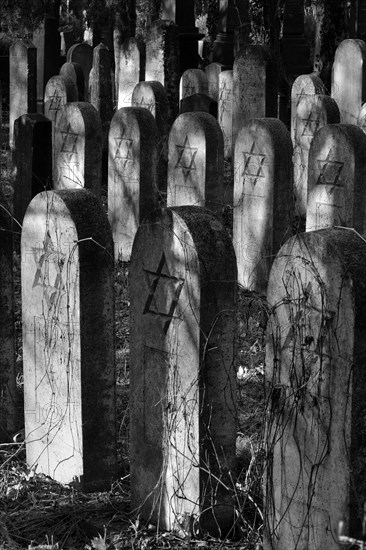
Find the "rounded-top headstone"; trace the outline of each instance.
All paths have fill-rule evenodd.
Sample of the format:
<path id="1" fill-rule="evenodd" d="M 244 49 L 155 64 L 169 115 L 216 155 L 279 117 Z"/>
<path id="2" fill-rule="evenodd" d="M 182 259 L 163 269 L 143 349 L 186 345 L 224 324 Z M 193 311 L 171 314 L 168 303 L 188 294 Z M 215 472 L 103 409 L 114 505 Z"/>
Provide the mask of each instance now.
<path id="1" fill-rule="evenodd" d="M 84 101 L 85 84 L 84 79 L 84 74 L 82 68 L 80 64 L 75 62 L 65 62 L 61 67 L 59 73 L 60 75 L 67 76 L 73 79 L 77 86 L 78 90 L 78 101 Z"/>
<path id="2" fill-rule="evenodd" d="M 224 154 L 226 160 L 232 157 L 233 149 L 233 141 L 232 128 L 233 120 L 232 122 L 233 110 L 233 70 L 227 70 L 219 73 L 219 86 L 218 109 L 218 120 L 223 134 L 224 142 Z"/>
<path id="3" fill-rule="evenodd" d="M 81 65 L 83 71 L 84 77 L 84 100 L 87 101 L 88 100 L 89 80 L 89 74 L 92 67 L 93 61 L 93 47 L 84 41 L 83 43 L 75 44 L 68 49 L 66 58 L 67 62 L 75 62 Z"/>
<path id="4" fill-rule="evenodd" d="M 55 133 L 55 163 L 53 184 L 55 189 L 84 188 L 90 189 L 98 196 L 100 195 L 101 177 L 102 129 L 99 114 L 91 104 L 86 102 L 68 103 L 57 118 Z"/>
<path id="5" fill-rule="evenodd" d="M 265 467 L 264 485 L 265 519 L 264 550 L 305 549 L 335 549 L 340 546 L 338 542 L 338 526 L 341 519 L 351 534 L 361 532 L 364 514 L 365 477 L 366 405 L 364 390 L 366 382 L 366 320 L 364 306 L 366 298 L 366 243 L 354 230 L 331 228 L 295 235 L 282 247 L 273 264 L 268 287 L 267 298 L 270 308 L 270 316 L 267 324 L 266 369 L 265 377 L 267 406 L 264 461 Z"/>
<path id="6" fill-rule="evenodd" d="M 46 85 L 44 97 L 44 114 L 55 123 L 58 112 L 68 103 L 78 101 L 78 91 L 76 83 L 70 76 L 60 75 L 55 75 L 49 80 Z"/>
<path id="7" fill-rule="evenodd" d="M 135 38 L 132 37 L 125 40 L 120 47 L 119 56 L 118 71 L 115 76 L 117 83 L 118 81 L 117 90 L 118 94 L 117 99 L 117 109 L 124 107 L 128 107 L 132 105 L 132 94 L 135 86 L 140 80 L 140 51 L 138 43 Z"/>
<path id="8" fill-rule="evenodd" d="M 294 81 L 291 90 L 291 137 L 294 143 L 296 127 L 296 114 L 299 103 L 304 97 L 311 97 L 317 95 L 324 95 L 326 92 L 323 82 L 316 73 L 310 73 L 312 74 L 300 75 Z"/>
<path id="9" fill-rule="evenodd" d="M 331 96 L 336 100 L 340 110 L 342 123 L 352 124 L 356 124 L 357 120 L 362 104 L 366 99 L 366 77 L 365 73 L 366 69 L 365 65 L 366 61 L 366 44 L 363 40 L 355 39 L 346 39 L 341 42 L 336 49 L 332 72 L 332 83 Z"/>
<path id="10" fill-rule="evenodd" d="M 208 94 L 208 81 L 206 73 L 200 69 L 187 69 L 182 75 L 180 81 L 180 91 L 179 96 L 181 100 L 196 93 Z"/>
<path id="11" fill-rule="evenodd" d="M 322 127 L 316 134 L 311 145 L 309 155 L 308 190 L 308 202 L 306 220 L 306 231 L 335 226 L 352 227 L 366 237 L 366 189 L 364 183 L 366 176 L 366 136 L 360 128 L 354 125 L 346 124 L 330 124 Z"/>

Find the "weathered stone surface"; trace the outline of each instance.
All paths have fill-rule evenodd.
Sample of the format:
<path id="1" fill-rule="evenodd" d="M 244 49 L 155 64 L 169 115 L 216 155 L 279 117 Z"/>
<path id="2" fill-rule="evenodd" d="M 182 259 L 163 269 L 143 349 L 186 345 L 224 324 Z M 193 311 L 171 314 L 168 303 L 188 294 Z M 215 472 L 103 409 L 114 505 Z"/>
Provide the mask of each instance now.
<path id="1" fill-rule="evenodd" d="M 57 118 L 55 129 L 55 166 L 53 178 L 54 189 L 80 188 L 84 187 L 91 190 L 98 196 L 100 195 L 101 177 L 101 161 L 102 149 L 101 122 L 97 111 L 91 104 L 84 102 L 68 103 Z"/>
<path id="2" fill-rule="evenodd" d="M 25 114 L 15 121 L 14 128 L 14 146 L 12 158 L 14 170 L 13 214 L 16 220 L 21 224 L 26 210 L 33 197 L 40 192 L 52 188 L 52 123 L 46 116 L 38 114 Z"/>
<path id="3" fill-rule="evenodd" d="M 27 460 L 30 467 L 37 465 L 37 470 L 63 483 L 80 483 L 84 489 L 107 489 L 117 472 L 116 443 L 114 341 L 113 251 L 109 222 L 98 200 L 89 190 L 50 191 L 38 194 L 29 205 L 24 219 L 22 235 L 22 302 L 25 429 Z"/>
<path id="4" fill-rule="evenodd" d="M 331 95 L 336 101 L 339 107 L 341 115 L 341 123 L 356 124 L 359 113 L 362 105 L 366 99 L 366 80 L 365 76 L 366 48 L 366 44 L 362 40 L 356 39 L 348 39 L 342 41 L 337 48 L 335 54 L 332 72 L 332 84 Z"/>
<path id="5" fill-rule="evenodd" d="M 90 103 L 97 109 L 103 125 L 109 123 L 113 115 L 112 91 L 111 68 L 111 55 L 109 49 L 102 43 L 101 43 L 93 49 L 93 65 L 92 69 L 93 73 L 93 77 L 89 79 L 89 97 Z"/>
<path id="6" fill-rule="evenodd" d="M 9 87 L 9 140 L 10 148 L 13 148 L 14 121 L 23 114 L 28 113 L 37 113 L 37 103 L 36 70 L 37 54 L 36 49 L 32 42 L 28 40 L 17 39 L 9 48 Z"/>
<path id="7" fill-rule="evenodd" d="M 217 62 L 213 62 L 205 67 L 205 71 L 207 78 L 207 95 L 212 98 L 216 102 L 218 102 L 220 92 L 219 87 L 219 79 L 221 72 L 225 71 L 230 69 L 230 67 Z"/>
<path id="8" fill-rule="evenodd" d="M 0 443 L 9 442 L 15 431 L 20 428 L 22 424 L 19 420 L 16 381 L 15 356 L 14 314 L 13 297 L 13 228 L 12 219 L 9 206 L 1 192 L 0 197 L 0 227 L 1 231 L 0 256 Z"/>
<path id="9" fill-rule="evenodd" d="M 364 391 L 366 380 L 365 362 L 366 322 L 364 307 L 366 296 L 366 243 L 353 230 L 332 228 L 296 235 L 283 246 L 274 262 L 269 281 L 267 297 L 271 310 L 266 341 L 266 392 L 267 412 L 265 442 L 265 527 L 264 550 L 303 549 L 320 549 L 335 550 L 340 547 L 337 538 L 339 521 L 343 519 L 347 533 L 361 533 L 365 488 L 364 461 L 366 440 Z"/>
<path id="10" fill-rule="evenodd" d="M 307 208 L 308 170 L 309 152 L 311 143 L 316 132 L 322 127 L 327 124 L 334 124 L 340 122 L 340 116 L 339 109 L 335 101 L 331 97 L 324 95 L 310 95 L 305 95 L 298 101 L 296 111 L 294 123 L 295 130 L 294 139 L 293 161 L 294 169 L 294 185 L 295 207 L 297 213 L 301 216 L 305 216 Z"/>
<path id="11" fill-rule="evenodd" d="M 157 184 L 159 192 L 161 206 L 166 206 L 167 171 L 168 155 L 169 114 L 169 104 L 167 95 L 164 87 L 160 82 L 155 81 L 138 83 L 134 89 L 132 97 L 132 106 L 147 108 L 154 116 L 158 133 L 158 151 Z"/>
<path id="12" fill-rule="evenodd" d="M 238 280 L 245 288 L 265 294 L 270 270 L 275 255 L 284 241 L 291 235 L 291 217 L 293 209 L 292 188 L 292 165 L 291 161 L 292 149 L 290 134 L 284 124 L 277 119 L 268 118 L 266 119 L 253 119 L 242 126 L 235 144 L 234 163 L 233 241 L 237 259 L 238 273 Z"/>
<path id="13" fill-rule="evenodd" d="M 235 411 L 236 375 L 233 365 L 233 349 L 236 276 L 235 256 L 229 236 L 220 223 L 211 213 L 195 206 L 161 210 L 140 226 L 133 247 L 130 270 L 131 308 L 131 384 L 130 388 L 131 472 L 132 507 L 160 528 L 187 532 L 191 524 L 199 522 L 202 528 L 217 536 L 225 536 L 233 525 L 233 502 L 225 486 L 235 466 L 236 415 Z"/>
<path id="14" fill-rule="evenodd" d="M 178 114 L 179 92 L 179 81 L 180 77 L 179 66 L 179 52 L 178 29 L 173 22 L 157 20 L 147 27 L 146 44 L 146 58 L 145 81 L 159 81 L 165 88 L 167 94 L 169 105 L 169 118 L 171 124 Z"/>
<path id="15" fill-rule="evenodd" d="M 136 38 L 127 38 L 122 44 L 119 52 L 118 71 L 115 75 L 117 86 L 117 109 L 130 106 L 132 105 L 132 94 L 135 87 L 141 79 L 140 66 L 140 51 Z"/>
<path id="16" fill-rule="evenodd" d="M 364 183 L 366 176 L 366 136 L 361 129 L 353 125 L 337 124 L 325 125 L 316 134 L 311 145 L 309 155 L 308 202 L 306 220 L 306 231 L 336 226 L 352 227 L 366 237 L 366 189 Z"/>
<path id="17" fill-rule="evenodd" d="M 88 102 L 89 96 L 88 97 L 89 83 L 89 74 L 92 67 L 93 61 L 93 49 L 91 45 L 85 42 L 81 43 L 75 44 L 67 51 L 67 56 L 66 58 L 67 62 L 75 62 L 81 65 L 83 71 L 84 77 L 84 100 Z"/>
<path id="18" fill-rule="evenodd" d="M 243 123 L 252 118 L 273 117 L 277 117 L 278 87 L 278 72 L 277 63 L 273 53 L 267 46 L 261 45 L 247 45 L 236 56 L 233 68 L 233 81 L 234 85 L 233 92 L 233 135 L 235 140 Z"/>
<path id="19" fill-rule="evenodd" d="M 224 140 L 224 155 L 225 159 L 231 159 L 233 152 L 233 132 L 232 128 L 233 120 L 232 122 L 233 114 L 233 70 L 227 70 L 219 74 L 219 87 L 218 110 L 218 121 L 222 131 Z"/>
<path id="20" fill-rule="evenodd" d="M 206 112 L 217 118 L 217 112 L 218 108 L 217 106 L 217 102 L 207 95 L 203 93 L 195 93 L 184 98 L 180 102 L 180 113 L 191 112 Z"/>
<path id="21" fill-rule="evenodd" d="M 294 146 L 295 144 L 296 118 L 297 108 L 300 101 L 305 97 L 312 97 L 316 95 L 325 95 L 326 92 L 325 87 L 322 81 L 316 73 L 310 73 L 312 74 L 299 75 L 294 81 L 291 90 L 291 136 Z"/>
<path id="22" fill-rule="evenodd" d="M 78 101 L 84 101 L 84 94 L 85 90 L 84 75 L 82 68 L 80 64 L 75 62 L 66 62 L 61 66 L 59 74 L 62 76 L 66 76 L 71 78 L 76 83 L 78 90 Z"/>
<path id="23" fill-rule="evenodd" d="M 140 223 L 146 215 L 157 208 L 158 203 L 157 174 L 158 133 L 153 115 L 146 108 L 136 107 L 125 107 L 117 111 L 112 120 L 109 135 L 108 192 L 108 214 L 114 241 L 116 259 L 120 257 L 127 262 L 130 258 L 133 241 Z"/>
<path id="24" fill-rule="evenodd" d="M 179 94 L 180 100 L 197 93 L 202 94 L 208 95 L 208 81 L 206 73 L 200 69 L 187 69 L 182 75 L 180 81 L 180 90 Z"/>
<path id="25" fill-rule="evenodd" d="M 357 126 L 359 126 L 366 134 L 366 103 L 361 107 L 357 121 Z"/>
<path id="26" fill-rule="evenodd" d="M 190 205 L 205 206 L 220 216 L 224 201 L 223 180 L 223 138 L 217 120 L 208 113 L 199 113 L 192 112 L 182 114 L 176 119 L 170 131 L 168 149 L 168 183 L 167 206 L 181 206 Z"/>

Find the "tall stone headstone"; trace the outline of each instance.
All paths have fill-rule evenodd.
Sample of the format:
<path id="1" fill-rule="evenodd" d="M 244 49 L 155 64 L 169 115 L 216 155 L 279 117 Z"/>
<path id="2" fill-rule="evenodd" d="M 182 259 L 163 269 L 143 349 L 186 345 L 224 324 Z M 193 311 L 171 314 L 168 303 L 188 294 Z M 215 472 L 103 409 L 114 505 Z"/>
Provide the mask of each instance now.
<path id="1" fill-rule="evenodd" d="M 169 105 L 167 95 L 163 85 L 159 82 L 155 81 L 149 82 L 141 82 L 137 84 L 133 91 L 132 98 L 132 107 L 144 107 L 149 110 L 155 119 L 158 135 L 158 179 L 157 184 L 160 192 L 161 206 L 165 206 L 166 200 L 167 167 L 168 157 L 168 144 L 169 122 Z"/>
<path id="2" fill-rule="evenodd" d="M 25 114 L 15 121 L 14 128 L 14 147 L 12 159 L 14 168 L 14 184 L 13 207 L 13 214 L 16 220 L 21 224 L 26 210 L 33 197 L 40 192 L 51 189 L 52 185 L 52 122 L 46 116 L 35 113 L 33 114 Z"/>
<path id="3" fill-rule="evenodd" d="M 332 72 L 332 85 L 331 94 L 332 98 L 336 100 L 340 110 L 342 123 L 352 124 L 356 124 L 357 120 L 362 104 L 366 99 L 366 79 L 365 75 L 366 49 L 366 44 L 362 40 L 356 39 L 346 39 L 341 42 L 337 48 L 335 54 Z"/>
<path id="4" fill-rule="evenodd" d="M 179 68 L 179 51 L 178 30 L 176 25 L 172 22 L 157 20 L 147 27 L 146 42 L 146 58 L 145 81 L 159 81 L 166 89 L 169 105 L 169 119 L 172 124 L 178 113 L 180 73 Z"/>
<path id="5" fill-rule="evenodd" d="M 223 134 L 224 142 L 224 155 L 225 159 L 229 159 L 232 157 L 233 149 L 233 132 L 232 128 L 233 120 L 233 71 L 231 70 L 220 72 L 219 79 L 218 115 L 218 121 Z"/>
<path id="6" fill-rule="evenodd" d="M 92 67 L 93 61 L 93 48 L 89 43 L 84 42 L 82 43 L 74 44 L 67 52 L 66 58 L 67 62 L 75 62 L 81 65 L 83 71 L 84 77 L 84 101 L 88 101 L 89 79 L 89 74 Z"/>
<path id="7" fill-rule="evenodd" d="M 158 133 L 153 115 L 147 109 L 140 107 L 127 107 L 118 110 L 112 120 L 109 133 L 108 190 L 108 214 L 113 236 L 116 258 L 121 257 L 123 261 L 129 261 L 133 243 L 139 225 L 145 216 L 158 207 L 157 171 Z"/>
<path id="8" fill-rule="evenodd" d="M 217 62 L 213 62 L 205 67 L 205 71 L 207 78 L 207 93 L 214 101 L 218 102 L 220 90 L 219 87 L 219 79 L 221 72 L 225 71 L 230 69 L 230 67 Z"/>
<path id="9" fill-rule="evenodd" d="M 2 234 L 0 245 L 0 393 L 0 442 L 3 443 L 11 441 L 11 437 L 17 429 L 21 427 L 19 420 L 16 381 L 15 354 L 14 314 L 13 295 L 13 231 L 14 231 L 10 209 L 2 193 L 0 195 L 0 226 Z"/>
<path id="10" fill-rule="evenodd" d="M 37 52 L 33 43 L 28 40 L 17 39 L 9 48 L 9 139 L 10 148 L 13 148 L 14 121 L 23 114 L 28 113 L 37 113 L 37 88 L 36 84 L 37 78 L 36 68 L 37 58 Z"/>
<path id="11" fill-rule="evenodd" d="M 182 75 L 180 81 L 180 100 L 197 93 L 208 95 L 208 81 L 206 73 L 200 69 L 187 69 Z"/>
<path id="12" fill-rule="evenodd" d="M 127 38 L 122 44 L 119 51 L 118 69 L 115 73 L 117 94 L 117 109 L 132 106 L 132 92 L 139 81 L 142 80 L 140 68 L 140 50 L 136 38 Z"/>
<path id="13" fill-rule="evenodd" d="M 363 305 L 365 301 L 366 247 L 364 240 L 351 230 L 333 228 L 299 234 L 291 238 L 281 249 L 272 267 L 267 294 L 271 314 L 267 325 L 266 368 L 265 378 L 267 407 L 264 462 L 266 470 L 264 481 L 265 504 L 264 525 L 264 550 L 299 548 L 337 550 L 338 546 L 338 525 L 340 520 L 344 521 L 346 530 L 355 533 L 361 532 L 365 494 L 364 451 L 366 438 L 364 389 L 365 385 L 366 327 Z"/>
<path id="14" fill-rule="evenodd" d="M 84 79 L 84 74 L 82 68 L 80 64 L 75 62 L 66 62 L 61 66 L 59 74 L 62 76 L 66 76 L 71 78 L 76 83 L 78 90 L 78 101 L 84 101 L 85 86 Z"/>
<path id="15" fill-rule="evenodd" d="M 316 95 L 325 95 L 326 92 L 325 87 L 322 81 L 316 73 L 310 73 L 312 74 L 299 75 L 294 81 L 291 90 L 291 137 L 294 145 L 295 143 L 296 121 L 296 113 L 299 102 L 305 97 L 312 97 Z"/>
<path id="16" fill-rule="evenodd" d="M 86 188 L 91 190 L 98 196 L 100 195 L 101 179 L 102 135 L 100 116 L 97 111 L 89 102 L 74 102 L 66 105 L 57 118 L 55 130 L 53 186 L 57 190 L 73 188 Z"/>
<path id="17" fill-rule="evenodd" d="M 294 124 L 295 128 L 293 156 L 295 209 L 298 215 L 305 216 L 307 208 L 308 170 L 309 152 L 311 143 L 316 132 L 322 127 L 327 124 L 335 124 L 340 122 L 340 116 L 339 109 L 336 102 L 330 96 L 322 95 L 305 95 L 298 101 Z"/>
<path id="18" fill-rule="evenodd" d="M 236 426 L 235 415 L 236 376 L 233 361 L 235 295 L 236 291 L 236 274 L 235 257 L 228 233 L 211 213 L 195 206 L 162 210 L 148 219 L 139 228 L 132 251 L 130 271 L 131 306 L 131 361 L 130 410 L 132 507 L 160 528 L 187 532 L 193 523 L 217 536 L 225 536 L 233 525 L 233 503 L 226 485 L 235 467 L 235 444 Z"/>
<path id="19" fill-rule="evenodd" d="M 55 17 L 46 17 L 38 29 L 33 34 L 33 43 L 37 49 L 37 107 L 39 113 L 43 113 L 43 105 L 45 89 L 46 85 L 50 78 L 58 73 L 60 65 L 60 48 L 61 42 L 59 29 L 59 20 Z"/>
<path id="20" fill-rule="evenodd" d="M 22 299 L 25 435 L 28 465 L 62 483 L 80 483 L 83 489 L 106 490 L 117 473 L 115 398 L 113 256 L 112 240 L 107 218 L 98 199 L 89 190 L 69 190 L 39 193 L 29 205 L 23 222 L 22 239 Z"/>
<path id="21" fill-rule="evenodd" d="M 111 68 L 111 54 L 109 49 L 102 43 L 101 43 L 93 49 L 93 62 L 92 73 L 93 77 L 89 79 L 89 98 L 90 102 L 97 110 L 101 119 L 102 123 L 109 123 L 113 115 L 112 91 Z"/>
<path id="22" fill-rule="evenodd" d="M 272 52 L 267 46 L 261 45 L 248 45 L 239 52 L 235 60 L 233 68 L 233 135 L 235 140 L 243 123 L 252 118 L 273 117 L 277 117 L 278 89 L 278 70 L 276 61 Z"/>
<path id="23" fill-rule="evenodd" d="M 306 226 L 307 231 L 334 226 L 352 227 L 362 235 L 366 237 L 366 190 L 364 184 L 366 176 L 366 136 L 361 129 L 354 125 L 333 124 L 324 126 L 316 134 L 310 146 L 308 176 L 308 198 L 307 203 Z"/>
<path id="24" fill-rule="evenodd" d="M 289 131 L 280 120 L 271 118 L 265 119 L 253 119 L 242 126 L 235 143 L 234 164 L 233 241 L 237 259 L 238 273 L 238 282 L 246 288 L 255 291 L 265 293 L 273 259 L 283 243 L 291 234 L 291 220 L 293 208 L 292 193 L 292 145 Z"/>
<path id="25" fill-rule="evenodd" d="M 191 112 L 181 114 L 174 123 L 170 132 L 168 150 L 168 181 L 167 206 L 179 206 L 192 205 L 205 207 L 220 215 L 224 204 L 223 172 L 224 168 L 223 145 L 223 137 L 217 121 L 213 116 L 207 113 Z"/>

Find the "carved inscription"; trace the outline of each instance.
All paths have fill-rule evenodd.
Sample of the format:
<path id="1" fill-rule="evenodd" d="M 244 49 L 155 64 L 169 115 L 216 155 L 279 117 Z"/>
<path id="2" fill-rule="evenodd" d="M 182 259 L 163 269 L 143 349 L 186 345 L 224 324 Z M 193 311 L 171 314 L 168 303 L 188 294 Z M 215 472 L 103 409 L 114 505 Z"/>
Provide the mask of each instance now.
<path id="1" fill-rule="evenodd" d="M 332 159 L 333 155 L 332 148 L 331 148 L 328 153 L 326 158 L 323 160 L 317 160 L 318 168 L 319 166 L 320 173 L 317 184 L 322 184 L 336 186 L 341 186 L 339 180 L 344 164 L 344 162 L 339 161 Z"/>
<path id="2" fill-rule="evenodd" d="M 188 137 L 186 135 L 183 145 L 176 145 L 178 157 L 175 167 L 175 169 L 181 169 L 183 173 L 184 179 L 187 180 L 191 173 L 191 172 L 196 170 L 195 158 L 199 149 L 191 146 Z"/>

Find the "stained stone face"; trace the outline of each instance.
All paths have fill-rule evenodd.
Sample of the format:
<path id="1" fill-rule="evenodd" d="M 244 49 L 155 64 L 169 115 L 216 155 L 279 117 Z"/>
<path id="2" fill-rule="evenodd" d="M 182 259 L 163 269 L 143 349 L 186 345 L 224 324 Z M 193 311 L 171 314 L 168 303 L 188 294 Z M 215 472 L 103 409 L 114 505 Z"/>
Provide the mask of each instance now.
<path id="1" fill-rule="evenodd" d="M 208 96 L 212 98 L 214 101 L 218 102 L 219 96 L 219 79 L 221 72 L 229 69 L 230 67 L 224 65 L 221 63 L 215 62 L 211 63 L 205 67 L 205 71 L 207 78 L 207 87 L 208 85 L 207 92 Z"/>
<path id="2" fill-rule="evenodd" d="M 28 40 L 17 39 L 9 48 L 9 64 L 10 68 L 9 77 L 10 78 L 9 85 L 9 140 L 10 148 L 13 148 L 13 143 L 14 121 L 23 114 L 28 113 L 37 113 L 36 66 L 36 47 Z"/>
<path id="3" fill-rule="evenodd" d="M 248 45 L 241 50 L 236 57 L 233 68 L 233 74 L 234 90 L 233 97 L 234 101 L 233 108 L 233 135 L 235 140 L 243 123 L 252 118 L 271 117 L 277 117 L 278 87 L 278 72 L 277 63 L 273 53 L 267 46 L 259 45 Z"/>
<path id="4" fill-rule="evenodd" d="M 57 118 L 55 130 L 55 165 L 53 181 L 55 189 L 84 188 L 91 189 L 98 197 L 100 193 L 101 177 L 101 124 L 99 116 L 96 110 L 91 104 L 84 102 L 68 103 Z"/>
<path id="5" fill-rule="evenodd" d="M 135 38 L 129 38 L 124 41 L 120 48 L 119 55 L 118 72 L 116 75 L 116 79 L 118 82 L 117 91 L 118 89 L 117 104 L 117 109 L 124 107 L 132 106 L 132 94 L 135 87 L 140 80 L 140 51 L 137 42 Z"/>
<path id="6" fill-rule="evenodd" d="M 167 202 L 168 206 L 177 206 L 192 205 L 205 206 L 220 215 L 224 200 L 223 189 L 223 140 L 221 130 L 216 120 L 209 113 L 194 112 L 181 114 L 172 126 L 169 137 L 168 184 Z"/>
<path id="7" fill-rule="evenodd" d="M 233 149 L 233 141 L 232 128 L 233 120 L 232 122 L 233 112 L 233 73 L 232 69 L 227 71 L 223 71 L 219 76 L 219 85 L 218 108 L 218 121 L 223 134 L 224 142 L 224 154 L 226 160 L 232 157 Z"/>
<path id="8" fill-rule="evenodd" d="M 147 214 L 157 208 L 158 202 L 157 175 L 158 145 L 158 133 L 155 121 L 151 113 L 146 109 L 139 107 L 131 107 L 119 109 L 112 119 L 109 135 L 108 186 L 108 214 L 113 236 L 116 258 L 120 257 L 125 261 L 129 261 L 134 238 L 140 223 Z"/>
<path id="9" fill-rule="evenodd" d="M 132 251 L 130 273 L 131 295 L 131 403 L 131 473 L 132 509 L 139 509 L 142 516 L 161 528 L 186 532 L 192 522 L 196 522 L 213 534 L 224 536 L 233 525 L 233 506 L 224 482 L 235 463 L 235 415 L 234 411 L 235 375 L 232 362 L 234 321 L 233 308 L 235 297 L 235 259 L 230 239 L 217 218 L 200 208 L 183 207 L 175 209 L 166 209 L 147 219 L 139 228 Z"/>
<path id="10" fill-rule="evenodd" d="M 246 288 L 265 293 L 271 265 L 274 257 L 281 245 L 291 233 L 290 228 L 290 218 L 292 210 L 292 169 L 291 158 L 292 148 L 290 134 L 282 122 L 277 119 L 254 119 L 242 126 L 235 144 L 234 165 L 233 241 L 237 259 L 238 273 L 238 281 Z"/>
<path id="11" fill-rule="evenodd" d="M 22 302 L 25 431 L 27 459 L 28 465 L 60 482 L 81 484 L 84 489 L 106 489 L 116 474 L 115 372 L 114 367 L 114 341 L 113 252 L 111 235 L 107 219 L 97 198 L 89 191 L 82 189 L 40 193 L 31 202 L 24 218 L 22 236 Z"/>
<path id="12" fill-rule="evenodd" d="M 306 224 L 307 231 L 334 226 L 352 227 L 364 235 L 366 234 L 365 216 L 366 208 L 366 199 L 365 188 L 363 184 L 366 173 L 366 136 L 360 128 L 352 125 L 334 124 L 325 126 L 318 131 L 311 144 L 309 156 L 308 196 Z"/>
<path id="13" fill-rule="evenodd" d="M 307 98 L 311 101 L 311 98 L 317 95 L 324 95 L 326 92 L 325 87 L 322 81 L 316 73 L 301 75 L 294 80 L 291 90 L 291 138 L 295 147 L 295 138 L 297 119 L 297 112 L 298 106 L 302 99 Z"/>
<path id="14" fill-rule="evenodd" d="M 362 40 L 354 39 L 348 39 L 342 41 L 337 48 L 335 54 L 332 72 L 332 84 L 331 95 L 336 101 L 339 107 L 341 115 L 341 122 L 345 124 L 357 124 L 358 116 L 362 105 L 366 99 L 365 69 L 366 53 L 366 44 Z"/>
<path id="15" fill-rule="evenodd" d="M 338 549 L 338 525 L 340 520 L 344 521 L 346 532 L 360 533 L 363 516 L 363 496 L 365 492 L 364 463 L 360 458 L 365 454 L 365 402 L 363 395 L 365 380 L 365 344 L 366 328 L 362 305 L 365 299 L 365 286 L 366 244 L 353 230 L 332 228 L 299 234 L 291 239 L 282 247 L 272 267 L 267 295 L 271 313 L 267 327 L 266 368 L 266 399 L 268 404 L 266 417 L 264 499 L 266 504 L 264 546 L 265 550 L 280 550 L 293 548 Z"/>
<path id="16" fill-rule="evenodd" d="M 203 94 L 208 95 L 208 81 L 207 76 L 205 72 L 199 69 L 187 69 L 182 75 L 180 81 L 180 91 L 179 95 L 181 100 L 194 94 L 199 93 Z"/>
<path id="17" fill-rule="evenodd" d="M 294 148 L 293 153 L 294 177 L 294 192 L 296 204 L 295 203 L 296 212 L 302 216 L 306 216 L 307 204 L 308 170 L 309 151 L 311 143 L 317 131 L 323 126 L 327 124 L 334 124 L 340 122 L 340 115 L 338 107 L 335 101 L 328 96 L 322 95 L 304 95 L 297 104 L 295 120 Z"/>

